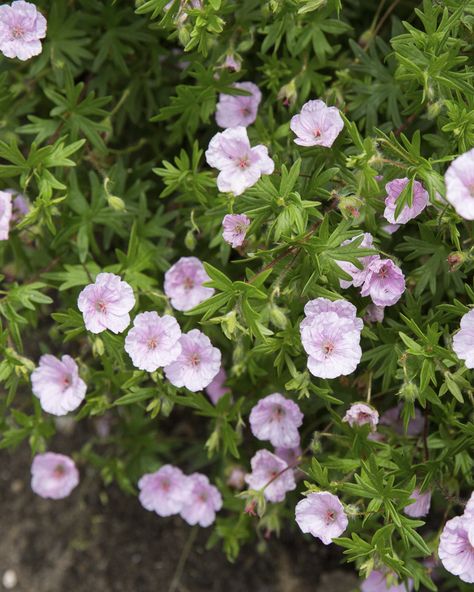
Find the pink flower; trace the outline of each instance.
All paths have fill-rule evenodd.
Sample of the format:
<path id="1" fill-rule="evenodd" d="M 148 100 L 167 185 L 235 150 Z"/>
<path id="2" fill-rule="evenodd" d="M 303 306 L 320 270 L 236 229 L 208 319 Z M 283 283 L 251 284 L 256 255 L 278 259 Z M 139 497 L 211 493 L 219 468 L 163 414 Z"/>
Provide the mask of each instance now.
<path id="1" fill-rule="evenodd" d="M 232 488 L 238 490 L 242 490 L 245 484 L 245 471 L 239 466 L 235 466 L 237 467 L 233 467 L 227 480 L 227 485 Z"/>
<path id="2" fill-rule="evenodd" d="M 326 546 L 343 533 L 348 525 L 348 519 L 343 507 L 338 497 L 328 492 L 313 492 L 296 505 L 295 513 L 296 521 L 303 533 L 309 533 L 313 536 L 320 539 Z"/>
<path id="3" fill-rule="evenodd" d="M 51 355 L 46 354 L 41 356 L 38 367 L 32 372 L 31 376 L 32 390 L 35 396 L 39 398 L 42 409 L 47 412 L 59 416 L 64 415 L 78 407 L 84 399 L 87 388 L 86 384 L 79 376 L 78 367 L 73 358 L 68 355 L 62 356 L 61 360 Z"/>
<path id="4" fill-rule="evenodd" d="M 404 432 L 404 427 L 401 415 L 403 404 L 399 402 L 399 404 L 383 413 L 380 419 L 380 423 L 390 427 L 398 434 L 402 435 Z M 408 424 L 407 435 L 412 436 L 417 436 L 422 432 L 424 425 L 424 419 L 419 409 L 415 407 L 415 417 L 411 419 Z"/>
<path id="5" fill-rule="evenodd" d="M 467 368 L 474 368 L 474 310 L 471 310 L 461 317 L 460 330 L 453 336 L 453 349 L 459 359 L 464 360 Z"/>
<path id="6" fill-rule="evenodd" d="M 288 466 L 286 462 L 274 454 L 267 450 L 259 450 L 251 460 L 252 473 L 246 475 L 245 480 L 251 489 L 258 491 L 263 490 L 263 494 L 266 500 L 270 502 L 282 502 L 285 498 L 286 492 L 296 489 L 296 484 L 293 471 L 289 470 L 285 470 Z"/>
<path id="7" fill-rule="evenodd" d="M 248 227 L 250 226 L 251 221 L 246 215 L 240 214 L 231 214 L 224 217 L 222 224 L 224 230 L 222 235 L 224 240 L 234 248 L 242 245 L 244 241 Z"/>
<path id="8" fill-rule="evenodd" d="M 321 314 L 332 312 L 336 313 L 339 317 L 348 319 L 352 321 L 354 330 L 361 332 L 363 328 L 363 321 L 357 317 L 357 309 L 353 304 L 343 299 L 332 301 L 326 298 L 320 297 L 307 302 L 304 308 L 304 312 L 307 318 L 302 321 L 299 328 L 312 325 L 314 318 Z"/>
<path id="9" fill-rule="evenodd" d="M 446 192 L 446 199 L 454 208 L 459 215 L 468 220 L 474 220 L 474 148 L 453 160 L 445 174 Z"/>
<path id="10" fill-rule="evenodd" d="M 221 365 L 221 353 L 217 348 L 213 347 L 209 338 L 196 328 L 180 337 L 181 352 L 179 356 L 176 360 L 165 367 L 165 374 L 169 381 L 176 387 L 184 387 L 193 392 L 201 390 L 209 385 L 218 373 Z"/>
<path id="11" fill-rule="evenodd" d="M 129 311 L 135 306 L 135 299 L 131 286 L 117 275 L 110 273 L 99 273 L 96 278 L 95 283 L 86 286 L 78 296 L 78 308 L 83 314 L 86 329 L 95 334 L 100 333 L 107 329 L 117 334 L 123 332 L 130 323 Z"/>
<path id="12" fill-rule="evenodd" d="M 374 304 L 381 306 L 390 306 L 395 304 L 401 297 L 405 290 L 405 279 L 403 274 L 399 267 L 394 264 L 392 260 L 378 258 L 370 262 L 367 268 L 367 275 L 361 290 L 361 296 L 370 296 Z"/>
<path id="13" fill-rule="evenodd" d="M 463 581 L 467 583 L 474 583 L 474 517 L 470 514 L 461 516 L 458 516 L 446 522 L 440 538 L 438 553 L 440 560 L 447 571 L 457 576 Z"/>
<path id="14" fill-rule="evenodd" d="M 222 506 L 222 498 L 218 489 L 214 486 L 210 484 L 209 480 L 206 476 L 199 473 L 194 473 L 188 477 L 191 487 L 191 491 L 186 497 L 185 503 L 181 511 L 181 516 L 188 524 L 193 525 L 198 524 L 202 527 L 206 527 L 212 524 L 215 520 L 216 512 L 220 510 Z"/>
<path id="15" fill-rule="evenodd" d="M 413 187 L 413 201 L 411 206 L 407 205 L 404 206 L 395 220 L 395 213 L 397 205 L 397 199 L 409 182 L 409 178 L 405 177 L 406 178 L 396 179 L 386 184 L 385 188 L 388 194 L 385 200 L 385 205 L 384 216 L 387 221 L 392 224 L 404 224 L 418 216 L 427 206 L 429 202 L 429 197 L 428 193 L 420 182 L 414 180 Z"/>
<path id="16" fill-rule="evenodd" d="M 220 398 L 230 391 L 230 389 L 224 385 L 227 379 L 227 374 L 223 367 L 219 371 L 209 385 L 205 389 L 207 394 L 211 400 L 215 406 L 220 399 Z"/>
<path id="17" fill-rule="evenodd" d="M 398 224 L 385 224 L 382 226 L 382 230 L 384 230 L 387 234 L 391 235 L 395 233 L 400 227 L 400 225 Z"/>
<path id="18" fill-rule="evenodd" d="M 181 352 L 181 346 L 179 342 L 181 335 L 181 330 L 175 318 L 169 315 L 160 316 L 155 312 L 146 312 L 135 316 L 134 325 L 126 337 L 124 348 L 131 358 L 134 366 L 142 370 L 152 372 L 176 360 Z"/>
<path id="19" fill-rule="evenodd" d="M 367 265 L 372 261 L 378 258 L 377 254 L 359 258 L 359 261 L 364 265 L 362 269 L 357 268 L 355 265 L 348 261 L 337 261 L 338 266 L 352 277 L 352 281 L 340 279 L 340 286 L 345 289 L 351 286 L 360 287 L 365 281 L 367 274 Z M 373 236 L 369 233 L 364 233 L 360 248 L 373 248 Z M 361 237 L 358 236 L 342 242 L 341 247 L 350 244 L 357 239 Z"/>
<path id="20" fill-rule="evenodd" d="M 298 429 L 301 425 L 303 420 L 303 416 L 297 404 L 291 400 L 278 393 L 274 393 L 263 398 L 252 409 L 249 418 L 251 429 L 254 436 L 261 440 L 269 440 L 274 447 L 278 446 L 289 448 L 299 445 L 300 440 Z"/>
<path id="21" fill-rule="evenodd" d="M 301 447 L 298 445 L 290 448 L 284 447 L 279 447 L 281 446 L 275 448 L 275 454 L 280 458 L 286 462 L 288 466 L 295 466 L 301 462 L 302 451 Z"/>
<path id="22" fill-rule="evenodd" d="M 31 484 L 32 490 L 38 495 L 44 498 L 57 499 L 66 498 L 79 483 L 79 473 L 73 460 L 66 455 L 48 452 L 43 454 L 37 454 L 33 460 L 31 468 L 32 477 Z"/>
<path id="23" fill-rule="evenodd" d="M 224 128 L 232 128 L 240 126 L 246 127 L 252 124 L 256 118 L 258 109 L 262 96 L 260 91 L 254 83 L 250 82 L 234 83 L 232 87 L 251 93 L 250 95 L 236 95 L 220 94 L 216 110 L 216 121 L 219 127 Z"/>
<path id="24" fill-rule="evenodd" d="M 139 481 L 138 486 L 140 490 L 139 499 L 142 506 L 147 510 L 156 512 L 159 516 L 166 517 L 171 515 L 180 513 L 188 497 L 191 493 L 192 488 L 188 477 L 184 475 L 180 469 L 171 465 L 164 465 L 160 469 L 153 473 L 143 475 Z"/>
<path id="25" fill-rule="evenodd" d="M 361 592 L 410 592 L 413 588 L 413 582 L 410 578 L 407 588 L 404 583 L 400 584 L 391 583 L 397 581 L 395 574 L 388 575 L 380 570 L 373 570 L 370 574 L 367 579 L 362 582 L 361 587 Z"/>
<path id="26" fill-rule="evenodd" d="M 319 100 L 311 100 L 304 104 L 300 113 L 292 117 L 290 124 L 290 128 L 296 135 L 295 143 L 304 146 L 318 146 L 331 147 L 337 137 L 344 127 L 344 123 L 337 107 L 327 107 L 323 101 Z"/>
<path id="27" fill-rule="evenodd" d="M 224 62 L 223 67 L 226 68 L 231 71 L 238 72 L 241 70 L 241 62 L 235 55 L 231 54 L 227 54 L 225 59 Z"/>
<path id="28" fill-rule="evenodd" d="M 404 508 L 404 513 L 409 516 L 413 518 L 417 518 L 426 516 L 429 512 L 431 503 L 431 492 L 427 491 L 422 494 L 417 487 L 413 492 L 410 498 L 416 502 L 408 505 Z"/>
<path id="29" fill-rule="evenodd" d="M 311 317 L 311 323 L 301 326 L 301 337 L 303 346 L 308 356 L 308 368 L 314 376 L 322 378 L 334 378 L 352 373 L 356 368 L 361 359 L 362 353 L 360 346 L 360 331 L 356 328 L 354 319 L 340 316 L 334 312 L 328 312 Z"/>
<path id="30" fill-rule="evenodd" d="M 213 295 L 215 291 L 213 288 L 204 287 L 203 283 L 211 281 L 201 261 L 195 257 L 182 257 L 165 273 L 164 286 L 164 291 L 167 297 L 170 298 L 171 304 L 176 310 L 182 311 L 186 311 L 190 310 Z"/>
<path id="31" fill-rule="evenodd" d="M 6 191 L 0 191 L 0 240 L 7 240 L 9 236 L 10 225 L 10 221 L 12 217 L 12 196 L 10 192 Z"/>
<path id="32" fill-rule="evenodd" d="M 0 51 L 8 58 L 17 58 L 23 61 L 40 54 L 42 50 L 41 39 L 45 37 L 47 24 L 45 17 L 39 12 L 34 4 L 20 0 L 14 0 L 11 5 L 4 4 L 0 6 Z"/>
<path id="33" fill-rule="evenodd" d="M 367 306 L 366 312 L 363 319 L 370 323 L 377 322 L 382 322 L 384 318 L 384 313 L 385 307 L 376 305 L 372 303 Z"/>
<path id="34" fill-rule="evenodd" d="M 274 169 L 274 162 L 268 155 L 267 147 L 260 145 L 251 148 L 245 126 L 241 126 L 233 128 L 229 128 L 213 137 L 206 152 L 206 160 L 210 166 L 219 170 L 220 172 L 217 178 L 217 185 L 220 192 L 230 192 L 237 196 L 241 194 L 248 188 L 254 185 L 260 178 L 262 174 L 272 174 Z"/>
<path id="35" fill-rule="evenodd" d="M 369 424 L 371 431 L 375 431 L 379 420 L 379 415 L 376 409 L 364 403 L 354 403 L 347 411 L 343 419 L 344 422 L 348 422 L 351 427 Z"/>

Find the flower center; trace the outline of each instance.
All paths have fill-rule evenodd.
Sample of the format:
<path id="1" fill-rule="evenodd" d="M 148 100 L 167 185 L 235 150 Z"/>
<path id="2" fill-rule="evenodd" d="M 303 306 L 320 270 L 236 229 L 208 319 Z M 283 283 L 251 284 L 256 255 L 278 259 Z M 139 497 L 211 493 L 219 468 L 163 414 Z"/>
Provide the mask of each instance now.
<path id="1" fill-rule="evenodd" d="M 167 479 L 166 479 L 162 481 L 162 489 L 166 492 L 168 492 L 170 489 L 170 485 L 171 485 L 169 480 Z"/>
<path id="2" fill-rule="evenodd" d="M 191 365 L 191 366 L 195 367 L 199 366 L 200 362 L 200 358 L 198 354 L 196 353 L 195 353 L 191 355 L 189 360 Z"/>
<path id="3" fill-rule="evenodd" d="M 245 107 L 241 109 L 241 112 L 243 116 L 247 116 L 251 115 L 251 112 L 249 108 L 247 107 Z"/>
<path id="4" fill-rule="evenodd" d="M 13 39 L 21 39 L 24 35 L 24 30 L 18 24 L 11 29 L 11 35 Z"/>
<path id="5" fill-rule="evenodd" d="M 95 306 L 97 312 L 104 314 L 107 312 L 107 307 L 105 302 L 100 300 L 100 301 L 97 302 Z"/>
<path id="6" fill-rule="evenodd" d="M 238 161 L 238 167 L 241 169 L 245 169 L 249 167 L 250 163 L 248 156 L 247 156 L 240 158 Z"/>
<path id="7" fill-rule="evenodd" d="M 270 478 L 273 479 L 278 475 L 278 471 L 275 470 L 270 472 Z"/>
<path id="8" fill-rule="evenodd" d="M 68 374 L 63 379 L 63 383 L 64 389 L 66 389 L 70 387 L 72 383 L 72 376 Z"/>
<path id="9" fill-rule="evenodd" d="M 321 136 L 321 132 L 320 129 L 315 129 L 313 132 L 313 134 L 315 138 L 319 138 Z"/>
<path id="10" fill-rule="evenodd" d="M 158 344 L 157 339 L 154 337 L 150 338 L 149 338 L 147 342 L 147 348 L 150 350 L 155 350 Z"/>
<path id="11" fill-rule="evenodd" d="M 386 267 L 387 266 L 382 266 L 378 273 L 378 276 L 382 279 L 386 279 L 388 276 L 388 271 Z"/>
<path id="12" fill-rule="evenodd" d="M 192 278 L 188 277 L 187 276 L 184 280 L 183 284 L 186 291 L 188 291 L 194 288 L 194 282 Z"/>
<path id="13" fill-rule="evenodd" d="M 335 512 L 331 510 L 328 510 L 326 514 L 326 521 L 327 525 L 328 525 L 334 522 L 336 517 L 335 514 Z"/>
<path id="14" fill-rule="evenodd" d="M 276 405 L 274 408 L 274 418 L 277 420 L 281 420 L 285 415 L 285 411 L 280 405 Z"/>
<path id="15" fill-rule="evenodd" d="M 199 496 L 199 500 L 204 503 L 207 503 L 208 499 L 208 498 L 207 494 L 203 493 L 202 492 Z"/>
<path id="16" fill-rule="evenodd" d="M 54 477 L 59 478 L 61 478 L 65 473 L 65 469 L 63 465 L 59 464 L 55 467 L 55 468 L 53 472 Z"/>
<path id="17" fill-rule="evenodd" d="M 334 344 L 330 342 L 326 342 L 323 346 L 323 351 L 326 356 L 329 356 L 334 350 Z"/>

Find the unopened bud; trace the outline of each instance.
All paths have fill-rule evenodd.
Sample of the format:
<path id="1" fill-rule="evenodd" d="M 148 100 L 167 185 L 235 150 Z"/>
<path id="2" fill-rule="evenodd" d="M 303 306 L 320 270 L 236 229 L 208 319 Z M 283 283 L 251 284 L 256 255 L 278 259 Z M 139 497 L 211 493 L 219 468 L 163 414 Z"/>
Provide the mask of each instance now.
<path id="1" fill-rule="evenodd" d="M 402 387 L 400 391 L 400 396 L 407 400 L 408 401 L 414 401 L 417 399 L 418 395 L 418 387 L 413 383 L 407 383 L 402 386 Z"/>
<path id="2" fill-rule="evenodd" d="M 466 257 L 465 253 L 457 251 L 457 252 L 450 253 L 447 258 L 448 265 L 449 267 L 449 271 L 452 272 L 456 270 L 463 264 L 466 259 Z"/>
<path id="3" fill-rule="evenodd" d="M 126 209 L 125 202 L 120 197 L 113 195 L 109 195 L 107 199 L 108 203 L 109 206 L 113 209 L 119 211 L 123 211 Z"/>
<path id="4" fill-rule="evenodd" d="M 279 100 L 283 103 L 284 106 L 289 107 L 293 106 L 297 99 L 297 92 L 294 78 L 289 83 L 283 86 L 278 93 L 277 98 Z"/>

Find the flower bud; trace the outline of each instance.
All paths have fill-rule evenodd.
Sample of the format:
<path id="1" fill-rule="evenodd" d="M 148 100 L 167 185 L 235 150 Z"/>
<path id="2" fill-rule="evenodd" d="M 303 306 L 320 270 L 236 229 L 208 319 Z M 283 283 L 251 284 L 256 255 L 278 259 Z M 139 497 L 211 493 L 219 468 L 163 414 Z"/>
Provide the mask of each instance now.
<path id="1" fill-rule="evenodd" d="M 451 272 L 455 271 L 465 262 L 466 258 L 466 254 L 462 252 L 458 251 L 456 252 L 450 253 L 447 258 L 447 262 L 449 267 L 449 271 Z"/>
<path id="2" fill-rule="evenodd" d="M 117 211 L 124 211 L 126 208 L 125 203 L 120 197 L 113 195 L 108 195 L 107 202 L 108 200 L 108 205 L 113 209 Z"/>
<path id="3" fill-rule="evenodd" d="M 284 106 L 289 107 L 294 105 L 297 99 L 297 92 L 294 78 L 289 83 L 283 86 L 278 93 L 277 99 L 282 102 Z"/>

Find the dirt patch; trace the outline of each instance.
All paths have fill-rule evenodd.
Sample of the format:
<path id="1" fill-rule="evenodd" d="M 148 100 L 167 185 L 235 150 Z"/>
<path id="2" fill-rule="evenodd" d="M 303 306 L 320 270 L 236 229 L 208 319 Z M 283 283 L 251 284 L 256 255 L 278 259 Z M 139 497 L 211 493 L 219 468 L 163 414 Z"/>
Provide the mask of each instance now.
<path id="1" fill-rule="evenodd" d="M 230 564 L 220 549 L 205 550 L 206 542 L 211 529 L 199 529 L 195 532 L 179 518 L 164 519 L 142 509 L 136 498 L 126 495 L 114 488 L 103 489 L 95 473 L 82 475 L 81 484 L 68 499 L 57 501 L 43 500 L 32 493 L 29 483 L 30 457 L 26 445 L 12 453 L 2 453 L 0 476 L 1 530 L 0 545 L 0 583 L 3 577 L 3 588 L 18 592 L 150 592 L 348 592 L 356 586 L 357 581 L 352 572 L 339 568 L 340 550 L 286 532 L 278 539 L 269 540 L 265 552 L 259 553 L 249 544 L 242 552 L 235 564 Z"/>

